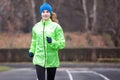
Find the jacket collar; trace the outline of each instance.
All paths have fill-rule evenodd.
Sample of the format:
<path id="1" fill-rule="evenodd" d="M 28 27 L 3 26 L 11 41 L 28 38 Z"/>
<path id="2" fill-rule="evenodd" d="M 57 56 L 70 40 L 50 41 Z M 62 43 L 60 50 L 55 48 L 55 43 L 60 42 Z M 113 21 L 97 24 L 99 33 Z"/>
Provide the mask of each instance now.
<path id="1" fill-rule="evenodd" d="M 51 23 L 53 21 L 50 19 L 46 20 L 48 21 L 42 20 L 41 21 L 41 22 L 43 25 L 47 25 Z"/>

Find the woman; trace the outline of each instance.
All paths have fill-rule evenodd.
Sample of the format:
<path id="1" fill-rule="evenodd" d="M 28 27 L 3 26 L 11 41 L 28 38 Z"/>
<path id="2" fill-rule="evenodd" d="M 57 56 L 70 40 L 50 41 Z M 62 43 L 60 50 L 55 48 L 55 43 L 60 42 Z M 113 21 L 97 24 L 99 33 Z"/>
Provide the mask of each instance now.
<path id="1" fill-rule="evenodd" d="M 41 5 L 40 8 L 41 21 L 35 24 L 32 30 L 32 38 L 31 45 L 29 51 L 29 56 L 32 57 L 33 57 L 33 63 L 36 67 L 36 69 L 38 80 L 45 80 L 45 70 L 47 70 L 47 80 L 54 80 L 56 71 L 56 68 L 59 67 L 60 63 L 59 62 L 58 50 L 61 49 L 63 49 L 65 46 L 65 42 L 64 35 L 63 31 L 61 27 L 58 23 L 52 21 L 58 21 L 54 18 L 56 18 L 55 13 L 52 12 L 52 8 L 50 4 L 46 3 L 45 3 Z"/>

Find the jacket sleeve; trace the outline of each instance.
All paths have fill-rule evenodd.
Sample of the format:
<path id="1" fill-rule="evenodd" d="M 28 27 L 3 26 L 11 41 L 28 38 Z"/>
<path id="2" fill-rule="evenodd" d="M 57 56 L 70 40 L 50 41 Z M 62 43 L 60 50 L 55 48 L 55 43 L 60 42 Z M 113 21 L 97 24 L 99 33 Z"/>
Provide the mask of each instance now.
<path id="1" fill-rule="evenodd" d="M 36 44 L 36 35 L 33 29 L 32 32 L 32 38 L 30 47 L 29 52 L 33 52 L 31 53 L 35 54 Z"/>
<path id="2" fill-rule="evenodd" d="M 65 46 L 65 40 L 63 31 L 61 27 L 62 26 L 57 25 L 59 26 L 55 29 L 55 36 L 56 37 L 52 38 L 52 43 L 49 45 L 53 48 L 58 49 L 63 49 Z"/>

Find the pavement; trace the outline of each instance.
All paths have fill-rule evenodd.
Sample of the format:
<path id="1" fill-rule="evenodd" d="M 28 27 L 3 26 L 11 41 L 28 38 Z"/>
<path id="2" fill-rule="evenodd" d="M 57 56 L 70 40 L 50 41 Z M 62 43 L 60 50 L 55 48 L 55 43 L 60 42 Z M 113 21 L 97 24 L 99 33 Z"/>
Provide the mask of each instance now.
<path id="1" fill-rule="evenodd" d="M 120 80 L 120 64 L 112 63 L 113 64 L 109 63 L 69 63 L 63 62 L 65 63 L 62 63 L 60 67 L 57 70 L 55 80 Z M 37 80 L 36 72 L 35 71 L 35 67 L 30 63 L 1 63 L 0 65 L 4 66 L 8 66 L 12 68 L 12 69 L 8 71 L 0 72 L 0 80 Z"/>

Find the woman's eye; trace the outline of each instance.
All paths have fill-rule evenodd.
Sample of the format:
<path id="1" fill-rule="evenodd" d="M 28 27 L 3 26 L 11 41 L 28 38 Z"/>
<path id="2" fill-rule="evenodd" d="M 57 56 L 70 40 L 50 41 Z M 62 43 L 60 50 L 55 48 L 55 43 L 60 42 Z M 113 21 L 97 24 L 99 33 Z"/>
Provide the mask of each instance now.
<path id="1" fill-rule="evenodd" d="M 45 11 L 42 12 L 45 13 Z"/>
<path id="2" fill-rule="evenodd" d="M 46 13 L 49 13 L 49 11 L 46 11 Z"/>
<path id="3" fill-rule="evenodd" d="M 41 13 L 49 13 L 49 11 L 47 10 L 45 10 Z"/>

